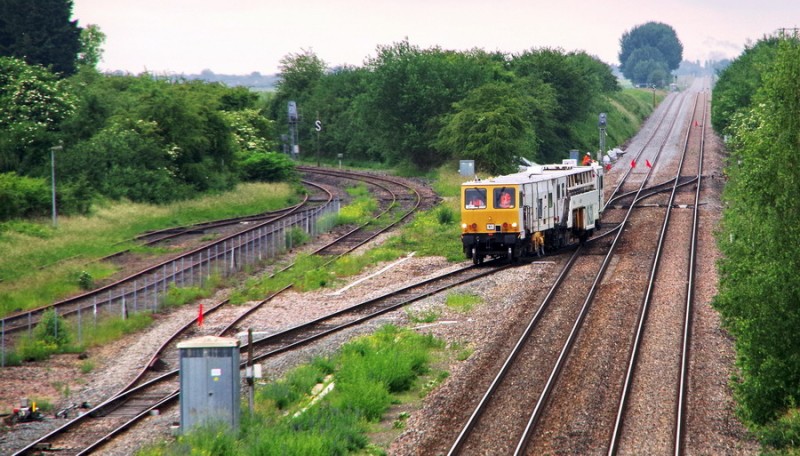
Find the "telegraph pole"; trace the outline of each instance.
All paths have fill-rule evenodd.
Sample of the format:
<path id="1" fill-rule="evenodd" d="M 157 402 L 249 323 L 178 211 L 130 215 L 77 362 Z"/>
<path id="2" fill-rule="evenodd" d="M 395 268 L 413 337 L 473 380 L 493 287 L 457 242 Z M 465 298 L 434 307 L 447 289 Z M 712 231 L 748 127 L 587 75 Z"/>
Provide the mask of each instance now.
<path id="1" fill-rule="evenodd" d="M 597 160 L 602 163 L 602 156 L 605 152 L 605 143 L 606 133 L 607 117 L 606 113 L 600 113 L 598 122 L 599 132 L 599 137 L 600 155 Z"/>
<path id="2" fill-rule="evenodd" d="M 57 227 L 57 220 L 56 197 L 55 169 L 55 152 L 57 151 L 61 152 L 63 149 L 63 145 L 62 141 L 59 141 L 59 145 L 50 148 L 51 154 L 51 184 L 52 206 L 52 223 L 54 228 Z"/>

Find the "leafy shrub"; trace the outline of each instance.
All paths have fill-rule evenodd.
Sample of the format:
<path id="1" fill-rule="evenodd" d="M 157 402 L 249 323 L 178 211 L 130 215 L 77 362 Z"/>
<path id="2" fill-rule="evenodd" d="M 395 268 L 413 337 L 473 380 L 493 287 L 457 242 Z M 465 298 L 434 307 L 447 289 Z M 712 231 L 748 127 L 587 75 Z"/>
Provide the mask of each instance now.
<path id="1" fill-rule="evenodd" d="M 284 381 L 271 382 L 258 390 L 258 401 L 270 401 L 274 403 L 277 408 L 281 410 L 285 409 L 296 402 L 300 398 L 300 393 L 294 390 L 288 382 Z"/>
<path id="2" fill-rule="evenodd" d="M 19 176 L 15 173 L 1 173 L 0 178 L 0 220 L 7 220 L 15 218 L 48 215 L 51 211 L 51 200 L 52 196 L 50 187 L 44 179 Z"/>
<path id="3" fill-rule="evenodd" d="M 368 371 L 354 368 L 344 374 L 345 378 L 339 380 L 336 385 L 337 394 L 331 399 L 331 406 L 337 409 L 354 412 L 373 422 L 379 420 L 391 404 L 392 398 L 385 385 L 377 380 L 370 380 Z"/>
<path id="4" fill-rule="evenodd" d="M 54 347 L 57 349 L 66 347 L 70 342 L 71 337 L 67 329 L 67 326 L 63 318 L 58 315 L 53 308 L 44 312 L 40 321 L 35 328 L 33 334 L 37 342 L 41 342 L 48 347 Z"/>
<path id="5" fill-rule="evenodd" d="M 286 237 L 286 248 L 292 248 L 300 246 L 306 243 L 310 240 L 310 235 L 301 228 L 294 227 L 288 230 Z"/>
<path id="6" fill-rule="evenodd" d="M 294 164 L 289 157 L 283 154 L 273 153 L 253 153 L 245 158 L 241 163 L 241 169 L 245 180 L 254 181 L 275 182 L 297 180 L 297 175 Z"/>
<path id="7" fill-rule="evenodd" d="M 439 224 L 444 225 L 450 225 L 454 223 L 456 219 L 455 212 L 450 207 L 446 206 L 439 206 L 436 210 L 436 216 Z"/>
<path id="8" fill-rule="evenodd" d="M 800 410 L 793 409 L 778 419 L 766 426 L 759 429 L 757 433 L 759 436 L 761 443 L 770 447 L 777 449 L 793 448 L 800 440 Z"/>
<path id="9" fill-rule="evenodd" d="M 90 273 L 86 271 L 82 271 L 79 275 L 78 279 L 79 287 L 83 290 L 89 290 L 93 288 L 93 279 Z"/>
<path id="10" fill-rule="evenodd" d="M 167 454 L 189 454 L 223 456 L 239 456 L 237 449 L 238 445 L 236 434 L 229 429 L 229 427 L 222 423 L 218 424 L 215 423 L 210 425 L 200 426 L 190 432 L 179 437 L 178 440 L 176 451 Z"/>
<path id="11" fill-rule="evenodd" d="M 58 347 L 56 344 L 48 343 L 44 341 L 26 337 L 21 339 L 18 343 L 16 348 L 19 358 L 24 361 L 41 361 L 49 358 L 49 356 L 58 351 Z"/>

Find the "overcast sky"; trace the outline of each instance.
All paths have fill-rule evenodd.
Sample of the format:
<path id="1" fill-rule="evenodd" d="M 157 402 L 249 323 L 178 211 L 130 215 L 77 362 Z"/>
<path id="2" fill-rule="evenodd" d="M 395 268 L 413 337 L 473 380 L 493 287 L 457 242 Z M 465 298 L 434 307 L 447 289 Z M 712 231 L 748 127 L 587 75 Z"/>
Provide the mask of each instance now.
<path id="1" fill-rule="evenodd" d="M 650 21 L 662 22 L 673 27 L 684 48 L 683 59 L 703 62 L 708 59 L 736 58 L 746 46 L 782 28 L 800 27 L 800 0 L 662 0 L 658 2 L 639 0 L 245 0 L 74 0 L 73 16 L 82 28 L 94 23 L 107 35 L 100 70 L 121 70 L 136 74 L 146 71 L 153 73 L 198 73 L 205 69 L 221 74 L 276 73 L 282 58 L 288 54 L 311 50 L 330 66 L 345 64 L 362 66 L 366 58 L 375 56 L 377 46 L 399 42 L 407 37 L 410 43 L 424 49 L 437 46 L 443 49 L 460 51 L 476 48 L 507 53 L 518 53 L 533 48 L 549 47 L 572 51 L 584 51 L 608 63 L 618 64 L 619 41 L 624 32 Z"/>

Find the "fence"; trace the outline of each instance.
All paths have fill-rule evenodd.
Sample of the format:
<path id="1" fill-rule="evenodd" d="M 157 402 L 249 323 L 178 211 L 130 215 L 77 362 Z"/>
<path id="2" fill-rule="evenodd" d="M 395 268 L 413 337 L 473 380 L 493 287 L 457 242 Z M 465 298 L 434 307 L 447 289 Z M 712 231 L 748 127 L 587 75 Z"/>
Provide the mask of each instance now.
<path id="1" fill-rule="evenodd" d="M 165 298 L 170 288 L 203 287 L 212 276 L 218 274 L 225 277 L 240 271 L 248 265 L 254 265 L 273 258 L 294 247 L 291 230 L 298 229 L 313 237 L 330 230 L 335 222 L 335 217 L 329 215 L 338 213 L 341 203 L 336 200 L 317 210 L 294 214 L 280 221 L 258 225 L 250 229 L 223 239 L 133 276 L 128 279 L 68 300 L 76 304 L 76 310 L 62 313 L 61 317 L 68 317 L 76 327 L 78 345 L 82 344 L 85 325 L 96 325 L 99 318 L 108 315 L 117 315 L 126 320 L 131 313 L 146 311 L 155 313 L 163 307 Z M 0 327 L 0 367 L 5 367 L 8 354 L 14 347 L 7 347 L 6 327 L 4 318 Z M 34 327 L 32 317 L 29 313 L 27 332 L 31 335 Z M 54 325 L 53 331 L 58 331 L 58 325 Z"/>

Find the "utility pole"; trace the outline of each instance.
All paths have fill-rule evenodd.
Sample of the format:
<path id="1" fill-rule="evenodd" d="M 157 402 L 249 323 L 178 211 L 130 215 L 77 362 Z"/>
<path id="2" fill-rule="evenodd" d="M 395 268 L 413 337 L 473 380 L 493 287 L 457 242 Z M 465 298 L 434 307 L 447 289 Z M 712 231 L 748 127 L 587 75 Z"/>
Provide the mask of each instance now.
<path id="1" fill-rule="evenodd" d="M 57 227 L 57 220 L 56 197 L 55 168 L 55 152 L 57 151 L 61 152 L 63 149 L 63 142 L 59 140 L 59 145 L 50 148 L 51 154 L 51 184 L 52 206 L 52 223 L 54 228 Z"/>
<path id="2" fill-rule="evenodd" d="M 605 152 L 605 143 L 606 133 L 607 117 L 606 113 L 600 113 L 598 118 L 599 136 L 599 143 L 600 151 L 598 161 L 602 163 L 602 156 Z"/>
<path id="3" fill-rule="evenodd" d="M 655 84 L 652 85 L 653 97 L 653 107 L 655 111 L 656 105 L 656 88 Z"/>

